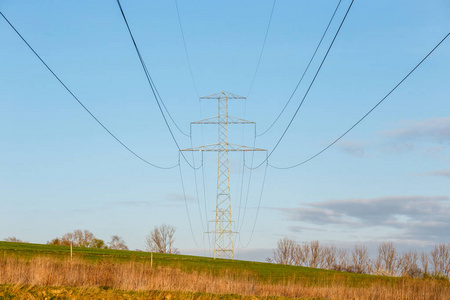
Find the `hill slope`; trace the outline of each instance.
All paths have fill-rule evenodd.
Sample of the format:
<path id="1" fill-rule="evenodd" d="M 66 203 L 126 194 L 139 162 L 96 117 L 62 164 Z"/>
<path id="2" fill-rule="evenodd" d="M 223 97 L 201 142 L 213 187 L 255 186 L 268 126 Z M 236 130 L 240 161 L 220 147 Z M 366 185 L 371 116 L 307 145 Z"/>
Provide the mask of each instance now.
<path id="1" fill-rule="evenodd" d="M 10 291 L 19 283 L 18 295 L 23 292 L 32 293 L 50 292 L 50 287 L 62 286 L 64 293 L 73 293 L 81 297 L 88 286 L 90 293 L 98 293 L 98 297 L 128 297 L 130 293 L 135 293 L 133 297 L 165 299 L 165 292 L 170 291 L 170 297 L 177 299 L 190 299 L 206 297 L 205 299 L 243 299 L 248 296 L 269 297 L 300 297 L 308 299 L 396 299 L 400 298 L 415 299 L 446 299 L 450 294 L 450 284 L 446 281 L 427 279 L 398 278 L 348 273 L 311 268 L 233 260 L 225 260 L 183 255 L 153 254 L 146 252 L 83 248 L 73 248 L 73 260 L 70 259 L 70 247 L 22 243 L 0 242 L 0 284 L 7 284 L 0 287 L 0 292 Z M 147 296 L 151 291 L 153 296 Z"/>

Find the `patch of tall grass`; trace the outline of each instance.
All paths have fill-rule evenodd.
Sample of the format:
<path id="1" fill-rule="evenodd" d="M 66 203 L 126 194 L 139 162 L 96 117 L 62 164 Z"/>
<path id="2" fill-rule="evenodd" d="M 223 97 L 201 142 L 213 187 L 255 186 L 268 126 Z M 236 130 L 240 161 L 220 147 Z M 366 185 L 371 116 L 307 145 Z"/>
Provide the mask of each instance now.
<path id="1" fill-rule="evenodd" d="M 449 299 L 450 293 L 450 285 L 448 281 L 429 279 L 414 279 L 406 278 L 393 282 L 387 282 L 376 278 L 362 287 L 353 287 L 345 282 L 341 276 L 336 276 L 335 280 L 329 281 L 324 285 L 311 282 L 306 278 L 301 280 L 287 278 L 281 282 L 273 283 L 261 280 L 249 273 L 245 276 L 237 275 L 233 272 L 222 272 L 221 276 L 207 273 L 195 272 L 186 272 L 176 268 L 161 267 L 151 268 L 149 263 L 132 261 L 119 263 L 110 261 L 90 262 L 81 259 L 67 260 L 56 259 L 46 256 L 35 257 L 31 259 L 6 256 L 0 259 L 0 283 L 36 286 L 57 286 L 110 289 L 137 291 L 147 291 L 151 290 L 216 294 L 233 294 L 247 296 L 267 297 L 271 296 L 336 299 Z"/>

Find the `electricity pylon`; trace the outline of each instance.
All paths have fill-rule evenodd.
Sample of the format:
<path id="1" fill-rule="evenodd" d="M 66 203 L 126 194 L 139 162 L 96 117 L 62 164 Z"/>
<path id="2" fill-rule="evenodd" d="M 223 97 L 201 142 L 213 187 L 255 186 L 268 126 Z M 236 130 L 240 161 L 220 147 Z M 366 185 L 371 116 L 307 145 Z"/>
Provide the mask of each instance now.
<path id="1" fill-rule="evenodd" d="M 234 259 L 233 230 L 233 225 L 231 211 L 230 180 L 229 175 L 229 166 L 228 151 L 267 151 L 263 149 L 232 144 L 228 143 L 228 124 L 254 124 L 256 123 L 233 117 L 228 115 L 228 99 L 245 99 L 247 98 L 223 91 L 221 92 L 199 98 L 202 99 L 218 99 L 218 116 L 190 123 L 193 124 L 218 124 L 218 143 L 180 150 L 183 151 L 209 151 L 218 152 L 217 185 L 216 207 L 215 214 L 215 231 L 214 258 L 229 258 Z"/>

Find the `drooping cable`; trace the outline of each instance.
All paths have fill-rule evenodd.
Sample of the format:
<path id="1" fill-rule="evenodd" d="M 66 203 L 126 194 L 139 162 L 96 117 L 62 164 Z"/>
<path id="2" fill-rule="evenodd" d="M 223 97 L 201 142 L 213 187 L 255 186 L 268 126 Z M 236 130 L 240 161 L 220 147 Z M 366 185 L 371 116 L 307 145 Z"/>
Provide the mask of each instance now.
<path id="1" fill-rule="evenodd" d="M 292 124 L 304 102 L 316 79 L 329 53 L 342 27 L 351 8 L 354 2 L 354 0 L 352 0 L 345 14 L 335 35 L 328 49 L 311 82 L 302 99 L 295 112 L 283 133 L 277 142 L 274 147 L 270 152 L 266 159 L 262 161 L 259 165 L 255 167 L 250 167 L 254 169 L 261 167 L 259 166 L 261 166 L 267 161 L 277 148 L 286 134 Z"/>
<path id="2" fill-rule="evenodd" d="M 184 198 L 185 206 L 187 214 L 189 225 L 192 237 L 197 248 L 201 248 L 197 242 L 194 235 L 193 229 L 188 206 L 187 201 L 186 193 L 185 188 L 184 181 L 182 173 L 181 166 L 180 157 L 178 163 L 180 177 L 182 188 Z"/>
<path id="3" fill-rule="evenodd" d="M 172 122 L 179 131 L 184 135 L 188 137 L 189 135 L 182 130 L 181 129 L 175 121 L 171 115 L 160 95 L 156 87 L 143 59 L 137 46 L 137 44 L 132 33 L 129 25 L 121 5 L 120 0 L 116 0 L 118 5 L 125 23 L 129 33 L 132 40 L 140 61 L 143 68 L 148 81 L 154 95 L 155 99 L 158 103 L 158 106 L 162 105 L 169 117 Z M 163 113 L 163 116 L 166 122 L 166 118 Z M 160 109 L 162 114 L 162 110 Z M 170 126 L 169 129 L 171 131 Z"/>
<path id="4" fill-rule="evenodd" d="M 59 82 L 88 114 L 113 138 L 128 151 L 136 157 L 145 163 L 156 168 L 163 169 L 171 169 L 176 168 L 178 164 L 168 167 L 162 167 L 150 162 L 142 157 L 132 150 L 114 134 L 96 117 L 68 87 L 40 56 L 11 23 L 1 11 L 0 13 L 5 20 L 16 33 L 41 62 Z"/>
<path id="5" fill-rule="evenodd" d="M 238 213 L 238 217 L 236 225 L 238 225 L 235 227 L 239 228 L 240 222 L 241 209 L 243 194 L 244 187 L 245 169 L 245 152 L 242 152 L 242 167 L 241 174 L 239 198 Z"/>
<path id="6" fill-rule="evenodd" d="M 207 198 L 207 193 L 208 195 L 207 188 L 205 174 L 205 167 L 204 162 L 203 151 L 202 154 L 202 176 L 203 188 L 204 200 L 204 204 L 205 212 L 207 212 L 207 204 L 206 206 Z M 207 231 L 206 233 L 208 237 L 208 242 L 210 249 L 211 247 L 210 237 L 209 234 L 210 234 L 209 229 L 209 221 L 207 215 L 207 213 L 205 213 L 206 219 L 206 225 Z"/>
<path id="7" fill-rule="evenodd" d="M 267 39 L 268 34 L 272 20 L 273 15 L 275 6 L 276 4 L 276 0 L 274 0 L 273 3 L 271 10 L 270 16 L 265 34 L 261 50 L 259 56 L 257 64 L 251 83 L 249 90 L 248 90 L 246 98 L 248 98 L 251 92 L 257 75 L 261 61 L 265 47 Z"/>
<path id="8" fill-rule="evenodd" d="M 164 106 L 163 102 L 161 98 L 158 100 L 158 94 L 155 86 L 151 78 L 150 74 L 142 57 L 127 20 L 119 0 L 117 0 L 117 3 L 121 12 L 122 16 L 127 28 L 137 54 L 151 89 L 161 114 L 173 140 L 181 154 L 183 158 L 190 167 L 196 169 L 192 165 L 187 159 L 181 149 L 176 139 L 164 113 L 162 109 L 162 105 Z M 185 134 L 188 136 L 190 135 Z"/>
<path id="9" fill-rule="evenodd" d="M 243 226 L 246 213 L 247 209 L 248 201 L 250 193 L 250 189 L 252 177 L 252 174 L 253 168 L 250 168 L 247 187 L 245 202 L 242 219 L 241 224 L 240 222 L 239 232 L 241 231 Z M 255 151 L 252 151 L 252 154 L 250 166 L 252 167 L 254 162 L 254 159 Z M 256 131 L 255 133 L 253 143 L 253 148 L 255 148 L 256 144 Z M 245 158 L 244 161 L 243 165 L 245 166 Z"/>
<path id="10" fill-rule="evenodd" d="M 190 59 L 187 48 L 184 32 L 180 15 L 179 11 L 178 2 L 179 1 L 175 0 L 175 3 L 177 15 L 179 23 L 180 30 L 181 32 L 182 38 L 185 54 L 187 61 L 190 74 L 194 89 L 198 98 L 200 98 L 195 79 L 193 74 L 192 67 Z"/>
<path id="11" fill-rule="evenodd" d="M 393 92 L 421 65 L 444 41 L 450 34 L 449 32 L 421 61 L 391 90 L 374 106 L 361 118 L 347 130 L 327 146 L 317 153 L 305 160 L 297 164 L 287 167 L 278 167 L 271 165 L 269 165 L 273 168 L 280 169 L 289 169 L 297 167 L 302 165 L 310 161 L 318 156 L 327 150 L 331 147 L 346 135 L 354 128 L 359 124 L 371 113 Z"/>
<path id="12" fill-rule="evenodd" d="M 193 168 L 194 175 L 194 179 L 196 192 L 198 208 L 199 213 L 202 227 L 202 230 L 205 231 L 205 227 L 203 221 L 203 220 L 200 203 L 200 199 L 198 185 L 197 175 L 197 171 L 195 168 L 195 164 L 194 151 L 191 151 L 194 169 Z M 193 148 L 192 133 L 190 136 L 190 140 L 191 148 Z M 201 154 L 202 154 L 203 157 L 203 151 Z M 202 159 L 202 163 L 203 165 L 203 161 Z M 206 214 L 206 211 L 205 212 Z"/>
<path id="13" fill-rule="evenodd" d="M 239 240 L 241 243 L 241 247 L 243 248 L 247 248 L 249 245 L 251 241 L 255 230 L 256 224 L 259 214 L 259 212 L 261 205 L 262 198 L 266 180 L 267 171 L 269 164 L 267 159 L 266 164 L 266 166 L 264 172 L 263 180 L 259 199 L 256 213 L 252 228 L 252 229 L 248 242 L 244 245 L 241 241 L 241 235 L 239 235 Z"/>
<path id="14" fill-rule="evenodd" d="M 341 3 L 342 1 L 343 0 L 339 0 L 339 1 L 330 19 L 324 32 L 309 61 L 303 73 L 294 90 L 285 105 L 281 111 L 275 119 L 267 129 L 263 132 L 259 134 L 257 134 L 257 137 L 261 136 L 267 133 L 275 124 L 279 119 L 286 109 L 293 97 L 304 78 L 305 75 L 309 69 L 310 66 L 315 57 L 316 54 L 321 45 L 324 38 L 327 33 L 330 26 Z"/>

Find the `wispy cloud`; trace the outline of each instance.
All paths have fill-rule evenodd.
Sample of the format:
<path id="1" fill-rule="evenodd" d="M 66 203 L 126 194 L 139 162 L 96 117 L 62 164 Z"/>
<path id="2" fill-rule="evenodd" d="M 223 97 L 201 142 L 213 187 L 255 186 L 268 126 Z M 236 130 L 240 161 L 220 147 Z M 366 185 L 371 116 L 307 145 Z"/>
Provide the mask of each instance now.
<path id="1" fill-rule="evenodd" d="M 434 171 L 423 173 L 418 174 L 420 175 L 431 176 L 446 177 L 450 178 L 450 170 L 436 170 L 438 171 Z"/>
<path id="2" fill-rule="evenodd" d="M 361 157 L 363 157 L 365 154 L 363 143 L 354 141 L 343 140 L 338 143 L 337 143 L 336 147 L 342 151 L 352 156 Z"/>
<path id="3" fill-rule="evenodd" d="M 447 238 L 450 231 L 450 197 L 444 196 L 433 197 L 419 196 L 393 196 L 386 197 L 363 199 L 348 199 L 327 201 L 316 203 L 311 203 L 292 209 L 282 209 L 291 221 L 297 221 L 303 223 L 324 226 L 331 225 L 329 226 L 337 225 L 345 227 L 363 229 L 383 227 L 393 229 L 400 233 L 396 238 L 404 240 L 416 240 L 443 239 Z"/>
<path id="4" fill-rule="evenodd" d="M 110 204 L 114 205 L 118 205 L 135 206 L 152 206 L 156 203 L 153 202 L 153 203 L 149 201 L 121 201 L 119 202 L 114 202 Z"/>
<path id="5" fill-rule="evenodd" d="M 168 193 L 170 194 L 166 194 L 166 200 L 168 201 L 179 202 L 183 202 L 185 201 L 185 197 L 183 194 L 175 193 Z M 186 195 L 186 201 L 190 202 L 191 201 L 195 201 L 197 198 L 193 196 L 189 195 Z"/>
<path id="6" fill-rule="evenodd" d="M 386 136 L 397 139 L 410 140 L 422 140 L 424 139 L 437 142 L 450 142 L 450 117 L 444 117 L 440 118 L 432 118 L 419 121 L 407 122 L 401 128 L 390 130 L 385 131 L 382 133 Z"/>

